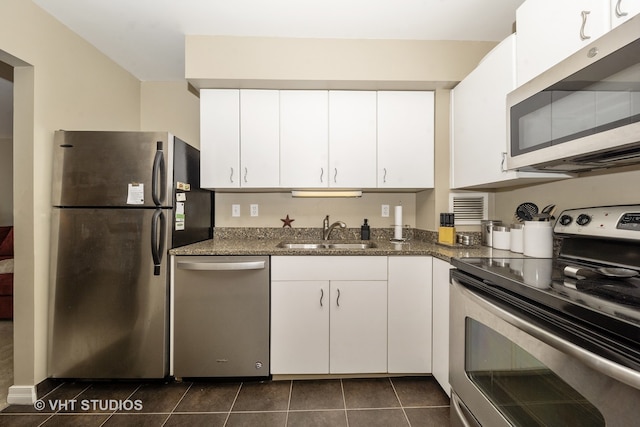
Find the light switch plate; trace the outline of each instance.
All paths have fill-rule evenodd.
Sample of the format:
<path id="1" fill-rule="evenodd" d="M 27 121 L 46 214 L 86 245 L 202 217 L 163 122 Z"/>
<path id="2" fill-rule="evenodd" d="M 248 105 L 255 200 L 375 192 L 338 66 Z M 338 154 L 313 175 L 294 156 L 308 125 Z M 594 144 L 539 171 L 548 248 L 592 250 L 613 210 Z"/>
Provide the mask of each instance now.
<path id="1" fill-rule="evenodd" d="M 233 204 L 232 207 L 232 217 L 240 217 L 240 205 L 238 204 Z"/>

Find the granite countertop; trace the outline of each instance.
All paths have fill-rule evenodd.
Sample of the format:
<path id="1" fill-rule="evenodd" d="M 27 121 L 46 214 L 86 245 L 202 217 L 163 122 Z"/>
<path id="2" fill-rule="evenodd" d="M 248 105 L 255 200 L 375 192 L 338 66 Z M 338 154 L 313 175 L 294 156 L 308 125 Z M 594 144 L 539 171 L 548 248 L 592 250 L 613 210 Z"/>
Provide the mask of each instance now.
<path id="1" fill-rule="evenodd" d="M 283 241 L 291 242 L 312 240 L 317 241 L 322 240 L 311 236 L 294 236 L 272 235 L 263 232 L 261 237 L 249 233 L 241 236 L 233 234 L 224 234 L 220 237 L 170 250 L 170 254 L 179 256 L 208 255 L 274 255 L 278 256 L 289 255 L 310 256 L 308 255 L 373 256 L 406 255 L 421 255 L 437 257 L 448 262 L 451 258 L 462 257 L 487 257 L 491 256 L 508 257 L 514 255 L 508 251 L 499 251 L 486 246 L 474 245 L 470 246 L 460 245 L 446 245 L 420 238 L 425 236 L 412 236 L 408 241 L 401 243 L 393 242 L 383 234 L 366 242 L 375 242 L 376 248 L 360 249 L 297 249 L 281 248 L 277 245 Z M 362 242 L 351 238 L 345 239 L 330 239 L 330 242 Z"/>

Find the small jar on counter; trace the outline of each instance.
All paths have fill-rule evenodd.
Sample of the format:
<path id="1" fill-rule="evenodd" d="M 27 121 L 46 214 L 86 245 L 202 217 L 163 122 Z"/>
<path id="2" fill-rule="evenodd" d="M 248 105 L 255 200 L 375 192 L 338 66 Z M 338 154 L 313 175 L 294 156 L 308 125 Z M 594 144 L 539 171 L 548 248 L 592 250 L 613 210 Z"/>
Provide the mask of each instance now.
<path id="1" fill-rule="evenodd" d="M 497 225 L 492 227 L 492 244 L 493 248 L 497 249 L 508 250 L 510 249 L 510 231 L 509 227 L 501 225 Z"/>
<path id="2" fill-rule="evenodd" d="M 523 253 L 523 224 L 512 224 L 510 227 L 510 251 L 517 253 Z"/>

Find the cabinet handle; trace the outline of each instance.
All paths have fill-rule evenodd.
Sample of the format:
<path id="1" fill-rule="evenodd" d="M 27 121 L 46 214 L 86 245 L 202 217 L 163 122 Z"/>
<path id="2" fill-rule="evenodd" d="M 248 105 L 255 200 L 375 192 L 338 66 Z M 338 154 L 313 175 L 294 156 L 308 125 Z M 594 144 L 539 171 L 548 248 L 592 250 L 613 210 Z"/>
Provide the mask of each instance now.
<path id="1" fill-rule="evenodd" d="M 581 13 L 582 19 L 582 23 L 580 31 L 580 37 L 582 41 L 587 40 L 591 38 L 591 37 L 586 35 L 585 32 L 585 28 L 587 21 L 588 16 L 590 13 L 590 11 L 582 11 Z"/>
<path id="2" fill-rule="evenodd" d="M 616 4 L 615 11 L 616 17 L 620 18 L 628 15 L 628 13 L 621 10 L 621 4 L 622 0 L 618 0 Z"/>
<path id="3" fill-rule="evenodd" d="M 235 182 L 233 180 L 234 171 L 232 166 L 230 169 L 230 181 L 231 183 Z"/>
<path id="4" fill-rule="evenodd" d="M 324 170 L 325 169 L 321 168 L 320 181 L 320 183 L 323 183 L 323 180 Z"/>
<path id="5" fill-rule="evenodd" d="M 324 290 L 321 288 L 320 306 L 321 307 L 323 307 L 323 300 L 324 294 Z"/>
<path id="6" fill-rule="evenodd" d="M 506 160 L 507 156 L 507 152 L 502 152 L 501 170 L 501 172 L 506 172 L 505 165 Z"/>
<path id="7" fill-rule="evenodd" d="M 387 171 L 386 168 L 383 168 L 383 183 L 387 183 L 386 182 Z"/>
<path id="8" fill-rule="evenodd" d="M 334 183 L 337 183 L 337 168 L 334 168 Z"/>
<path id="9" fill-rule="evenodd" d="M 245 183 L 247 183 L 247 179 L 248 169 L 249 168 L 245 167 L 244 180 Z"/>
<path id="10" fill-rule="evenodd" d="M 337 289 L 337 297 L 336 301 L 337 307 L 339 307 L 340 291 L 341 290 Z"/>

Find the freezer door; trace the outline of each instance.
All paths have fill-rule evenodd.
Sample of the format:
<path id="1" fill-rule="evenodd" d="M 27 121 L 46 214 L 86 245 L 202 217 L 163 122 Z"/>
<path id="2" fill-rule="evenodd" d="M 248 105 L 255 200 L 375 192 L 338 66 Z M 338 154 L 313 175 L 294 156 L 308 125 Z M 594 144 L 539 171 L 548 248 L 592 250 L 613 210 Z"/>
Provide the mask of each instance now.
<path id="1" fill-rule="evenodd" d="M 168 373 L 168 282 L 166 249 L 168 237 L 159 230 L 152 232 L 154 221 L 160 224 L 170 210 L 142 209 L 56 209 L 53 213 L 52 255 L 50 301 L 48 375 L 55 378 L 115 379 L 124 378 L 164 378 Z M 159 252 L 154 258 L 154 244 Z"/>
<path id="2" fill-rule="evenodd" d="M 54 156 L 52 194 L 53 206 L 84 207 L 107 206 L 151 207 L 172 205 L 172 170 L 173 137 L 164 132 L 110 132 L 88 131 L 56 131 L 54 141 Z"/>

